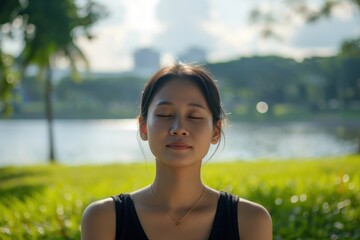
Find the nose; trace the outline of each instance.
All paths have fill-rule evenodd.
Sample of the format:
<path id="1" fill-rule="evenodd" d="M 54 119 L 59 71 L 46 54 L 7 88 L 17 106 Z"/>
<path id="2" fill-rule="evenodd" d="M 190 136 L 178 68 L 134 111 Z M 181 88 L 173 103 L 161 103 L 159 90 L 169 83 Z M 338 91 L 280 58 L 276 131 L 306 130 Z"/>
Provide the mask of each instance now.
<path id="1" fill-rule="evenodd" d="M 176 119 L 172 125 L 172 126 L 170 130 L 170 135 L 184 136 L 188 136 L 189 134 L 188 130 L 186 128 L 180 119 Z"/>

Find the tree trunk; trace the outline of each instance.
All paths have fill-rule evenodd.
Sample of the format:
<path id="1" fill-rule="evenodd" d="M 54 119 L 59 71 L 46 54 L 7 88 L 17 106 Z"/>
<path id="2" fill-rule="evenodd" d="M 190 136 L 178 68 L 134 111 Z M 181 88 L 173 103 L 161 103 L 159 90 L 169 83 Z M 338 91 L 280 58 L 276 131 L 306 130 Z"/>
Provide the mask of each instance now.
<path id="1" fill-rule="evenodd" d="M 53 119 L 52 98 L 53 89 L 52 82 L 52 70 L 50 64 L 47 68 L 45 83 L 45 113 L 48 127 L 49 153 L 48 159 L 50 163 L 52 163 L 56 161 L 55 156 L 54 139 L 53 126 Z"/>

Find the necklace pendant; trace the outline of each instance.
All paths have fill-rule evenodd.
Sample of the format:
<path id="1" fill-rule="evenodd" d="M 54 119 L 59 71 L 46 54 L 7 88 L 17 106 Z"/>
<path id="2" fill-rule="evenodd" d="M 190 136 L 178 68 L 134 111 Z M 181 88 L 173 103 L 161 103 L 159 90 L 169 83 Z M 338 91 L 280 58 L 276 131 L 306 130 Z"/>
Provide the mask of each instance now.
<path id="1" fill-rule="evenodd" d="M 177 221 L 169 212 L 166 212 L 169 217 L 169 218 L 173 220 L 175 224 L 175 226 L 179 226 L 183 219 L 193 210 L 194 210 L 200 201 L 205 191 L 205 187 L 203 184 L 203 188 L 202 192 L 199 197 L 191 208 L 185 213 L 181 219 Z M 157 202 L 160 207 L 161 205 L 159 201 L 156 197 L 154 192 L 152 188 L 152 185 L 150 185 L 150 191 L 155 201 Z"/>

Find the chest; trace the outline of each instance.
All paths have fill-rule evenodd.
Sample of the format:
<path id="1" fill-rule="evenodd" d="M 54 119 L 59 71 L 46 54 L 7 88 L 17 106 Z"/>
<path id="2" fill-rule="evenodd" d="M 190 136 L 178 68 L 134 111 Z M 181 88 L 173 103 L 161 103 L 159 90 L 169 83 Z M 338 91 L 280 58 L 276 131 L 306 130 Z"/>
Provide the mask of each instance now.
<path id="1" fill-rule="evenodd" d="M 214 223 L 214 219 L 216 214 L 216 208 L 212 209 L 199 209 L 187 215 L 179 225 L 176 225 L 173 219 L 171 219 L 167 214 L 156 212 L 150 211 L 148 212 L 139 210 L 137 214 L 143 230 L 148 239 L 165 240 L 171 239 L 174 240 L 207 240 L 211 234 L 212 228 Z"/>
<path id="2" fill-rule="evenodd" d="M 232 196 L 222 192 L 219 199 L 216 208 L 200 208 L 190 214 L 183 220 L 179 226 L 175 226 L 174 221 L 169 217 L 155 210 L 136 208 L 129 195 L 121 195 L 114 197 L 115 201 L 116 217 L 116 240 L 128 239 L 147 240 L 160 240 L 165 239 L 180 240 L 203 240 L 201 239 L 216 240 L 224 239 L 231 240 L 240 240 L 239 235 L 237 209 L 238 198 Z"/>

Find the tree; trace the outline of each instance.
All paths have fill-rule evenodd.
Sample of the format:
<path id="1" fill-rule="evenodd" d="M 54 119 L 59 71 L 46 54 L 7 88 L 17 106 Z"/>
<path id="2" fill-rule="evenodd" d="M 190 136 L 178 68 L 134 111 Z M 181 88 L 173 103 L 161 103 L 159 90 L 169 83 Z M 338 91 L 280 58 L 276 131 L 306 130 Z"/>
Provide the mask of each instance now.
<path id="1" fill-rule="evenodd" d="M 13 72 L 12 66 L 14 62 L 14 58 L 10 55 L 3 52 L 1 47 L 3 39 L 7 38 L 12 37 L 14 28 L 12 25 L 15 21 L 18 12 L 21 6 L 19 1 L 15 0 L 2 0 L 0 3 L 0 109 L 3 114 L 7 116 L 11 114 L 11 110 L 10 106 L 13 99 L 11 93 L 13 88 L 17 85 L 19 78 L 18 74 L 14 70 Z"/>
<path id="2" fill-rule="evenodd" d="M 360 38 L 356 38 L 358 39 L 347 40 L 343 42 L 341 48 L 341 52 L 342 56 L 353 57 L 360 57 Z"/>
<path id="3" fill-rule="evenodd" d="M 90 27 L 101 18 L 105 16 L 105 9 L 100 5 L 88 0 L 84 6 L 79 6 L 75 0 L 47 1 L 49 0 L 30 0 L 21 2 L 19 10 L 15 11 L 15 17 L 10 18 L 9 22 L 17 21 L 20 22 L 24 43 L 24 47 L 20 55 L 19 60 L 21 73 L 22 77 L 29 65 L 35 65 L 38 69 L 38 76 L 40 80 L 45 81 L 45 113 L 48 125 L 49 147 L 49 161 L 55 161 L 54 141 L 53 132 L 52 90 L 52 71 L 60 58 L 66 59 L 69 63 L 73 79 L 79 78 L 79 64 L 84 63 L 85 68 L 88 68 L 88 63 L 85 56 L 79 47 L 74 43 L 76 38 L 84 35 L 91 39 Z"/>
<path id="4" fill-rule="evenodd" d="M 357 16 L 360 14 L 360 0 L 323 0 L 314 2 L 310 2 L 306 0 L 291 1 L 287 0 L 282 0 L 280 5 L 273 4 L 272 8 L 257 8 L 252 11 L 250 15 L 250 20 L 261 25 L 261 34 L 265 37 L 271 37 L 280 38 L 281 34 L 277 31 L 276 27 L 278 23 L 292 23 L 296 20 L 300 19 L 310 23 L 315 22 L 322 18 L 328 18 L 335 14 L 337 10 L 345 9 Z M 343 73 L 330 76 L 329 74 L 328 79 L 335 77 L 342 80 L 335 85 L 337 89 L 337 100 L 340 104 L 340 108 L 344 109 L 346 107 L 348 99 L 355 95 L 352 90 L 348 90 L 352 85 L 344 80 L 349 76 Z M 339 61 L 347 61 L 348 58 L 360 58 L 360 35 L 354 39 L 345 40 L 340 46 Z M 355 77 L 354 79 L 359 79 Z"/>

